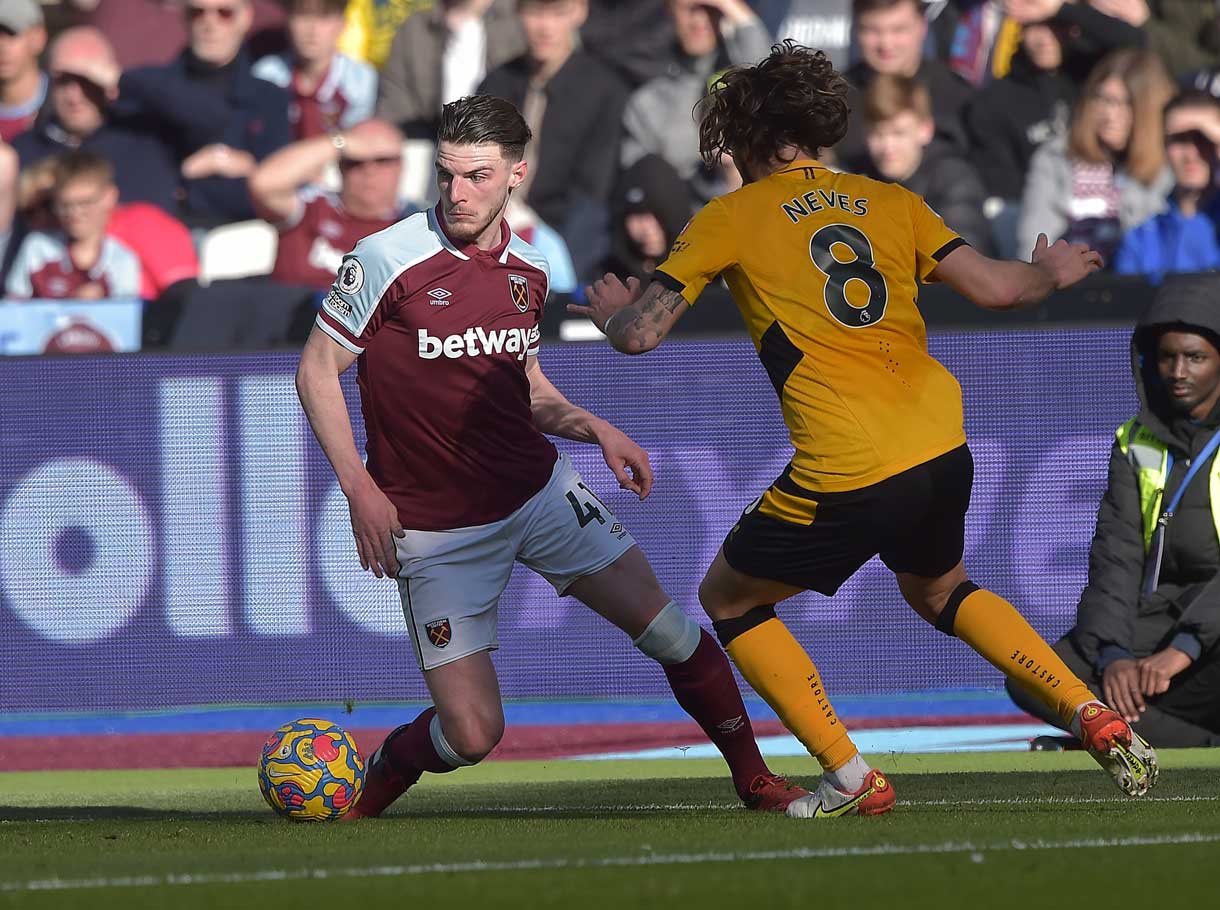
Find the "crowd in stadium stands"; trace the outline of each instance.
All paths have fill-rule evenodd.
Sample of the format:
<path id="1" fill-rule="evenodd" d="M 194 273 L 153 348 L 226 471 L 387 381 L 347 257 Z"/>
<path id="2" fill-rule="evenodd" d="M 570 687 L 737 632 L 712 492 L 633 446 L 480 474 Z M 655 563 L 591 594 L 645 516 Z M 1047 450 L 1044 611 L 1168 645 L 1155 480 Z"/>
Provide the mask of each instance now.
<path id="1" fill-rule="evenodd" d="M 214 309 L 254 293 L 275 298 L 280 332 L 258 337 L 261 344 L 290 339 L 331 281 L 340 256 L 360 237 L 432 202 L 431 145 L 441 104 L 478 90 L 513 100 L 533 128 L 529 178 L 509 209 L 512 225 L 551 259 L 557 294 L 578 294 L 581 283 L 607 269 L 646 279 L 697 207 L 741 184 L 731 159 L 711 168 L 700 159 L 695 109 L 719 71 L 758 59 L 783 37 L 826 50 L 850 82 L 851 128 L 826 163 L 903 185 L 924 196 L 972 245 L 992 254 L 1027 255 L 1038 233 L 1087 242 L 1105 253 L 1113 271 L 1150 277 L 1220 268 L 1216 161 L 1220 127 L 1220 2 L 1209 0 L 244 0 L 0 0 L 0 273 L 8 298 L 136 296 L 177 312 L 186 300 Z M 226 295 L 202 293 L 225 277 L 246 283 Z"/>

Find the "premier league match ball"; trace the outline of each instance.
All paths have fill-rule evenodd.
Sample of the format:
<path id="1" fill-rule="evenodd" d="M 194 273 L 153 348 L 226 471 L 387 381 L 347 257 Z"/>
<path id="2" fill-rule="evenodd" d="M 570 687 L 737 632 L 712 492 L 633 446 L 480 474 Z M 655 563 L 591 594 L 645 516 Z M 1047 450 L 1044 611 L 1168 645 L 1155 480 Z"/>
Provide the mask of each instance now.
<path id="1" fill-rule="evenodd" d="M 356 803 L 362 791 L 365 771 L 364 762 L 351 735 L 334 723 L 317 719 L 302 719 L 280 726 L 264 743 L 258 769 L 259 786 L 265 800 L 277 814 L 295 821 L 330 821 L 340 818 Z"/>

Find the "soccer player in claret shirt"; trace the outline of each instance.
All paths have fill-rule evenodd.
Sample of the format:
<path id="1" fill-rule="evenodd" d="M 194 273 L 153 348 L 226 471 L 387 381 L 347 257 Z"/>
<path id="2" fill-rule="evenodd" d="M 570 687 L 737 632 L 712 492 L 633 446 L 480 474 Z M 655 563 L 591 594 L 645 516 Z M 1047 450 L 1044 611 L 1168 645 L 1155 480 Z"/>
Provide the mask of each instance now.
<path id="1" fill-rule="evenodd" d="M 1054 709 L 1126 793 L 1141 796 L 1156 779 L 1156 756 L 1122 718 L 1096 698 L 1006 600 L 971 583 L 962 562 L 965 520 L 974 468 L 964 435 L 961 391 L 954 377 L 928 354 L 924 325 L 916 305 L 919 280 L 940 280 L 984 308 L 1001 310 L 1035 303 L 1102 267 L 1099 255 L 1083 245 L 1039 239 L 1030 263 L 989 260 L 965 244 L 922 199 L 899 186 L 828 170 L 815 156 L 844 136 L 848 115 L 844 82 L 824 55 L 786 41 L 755 67 L 730 69 L 712 88 L 701 118 L 701 152 L 711 164 L 730 153 L 746 180 L 743 188 L 710 202 L 688 225 L 647 288 L 608 275 L 589 290 L 590 305 L 570 309 L 590 316 L 618 350 L 639 355 L 657 346 L 710 280 L 723 273 L 777 394 L 796 454 L 787 469 L 744 513 L 729 534 L 700 587 L 701 602 L 741 673 L 825 768 L 816 793 L 789 804 L 789 815 L 879 814 L 895 804 L 891 782 L 863 760 L 828 701 L 814 664 L 776 615 L 774 604 L 809 588 L 830 596 L 871 557 L 880 553 L 909 605 L 938 630 L 958 638 Z"/>
<path id="2" fill-rule="evenodd" d="M 515 106 L 489 96 L 471 96 L 444 106 L 440 122 L 436 166 L 440 203 L 364 239 L 346 256 L 301 356 L 296 383 L 304 409 L 348 499 L 360 562 L 377 576 L 395 576 L 418 660 L 435 706 L 391 733 L 371 758 L 364 791 L 350 818 L 378 816 L 425 772 L 444 773 L 482 760 L 500 740 L 505 720 L 490 651 L 497 647 L 497 604 L 515 562 L 521 562 L 626 632 L 641 651 L 661 664 L 675 696 L 727 759 L 739 797 L 751 809 L 780 811 L 809 793 L 770 773 L 759 752 L 725 653 L 661 589 L 647 561 L 628 533 L 542 433 L 598 445 L 621 487 L 646 498 L 653 480 L 646 452 L 615 427 L 572 404 L 548 381 L 538 364 L 539 324 L 548 286 L 547 261 L 510 231 L 503 214 L 510 194 L 527 175 L 523 155 L 531 132 Z M 338 377 L 356 361 L 367 440 L 367 470 L 355 445 Z"/>

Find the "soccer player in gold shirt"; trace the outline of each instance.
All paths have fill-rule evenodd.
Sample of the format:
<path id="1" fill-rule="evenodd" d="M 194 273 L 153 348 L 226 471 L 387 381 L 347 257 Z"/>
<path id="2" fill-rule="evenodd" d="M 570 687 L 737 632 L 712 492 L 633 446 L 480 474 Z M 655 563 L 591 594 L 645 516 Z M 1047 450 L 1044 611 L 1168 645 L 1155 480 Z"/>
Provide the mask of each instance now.
<path id="1" fill-rule="evenodd" d="M 588 290 L 589 305 L 569 308 L 589 316 L 620 352 L 642 354 L 657 346 L 710 280 L 723 274 L 778 395 L 795 454 L 789 466 L 732 528 L 700 587 L 700 598 L 722 642 L 744 676 L 823 766 L 823 780 L 814 793 L 790 805 L 787 814 L 804 817 L 886 813 L 894 805 L 893 784 L 862 759 L 829 702 L 815 665 L 776 615 L 774 604 L 806 589 L 831 595 L 870 558 L 880 553 L 911 608 L 940 631 L 963 640 L 987 660 L 1054 708 L 1125 793 L 1142 796 L 1156 780 L 1156 755 L 1122 717 L 1098 700 L 1006 600 L 971 583 L 961 559 L 974 465 L 965 440 L 960 386 L 927 351 L 925 326 L 916 305 L 919 281 L 942 281 L 984 308 L 1002 310 L 1033 304 L 1102 267 L 1101 256 L 1083 245 L 1039 238 L 1030 263 L 990 260 L 966 245 L 921 198 L 898 186 L 829 170 L 817 160 L 818 151 L 838 143 L 847 127 L 846 84 L 823 54 L 785 41 L 757 66 L 731 69 L 713 85 L 702 114 L 701 153 L 710 164 L 730 154 L 746 181 L 741 189 L 710 202 L 681 233 L 648 288 L 608 275 Z"/>

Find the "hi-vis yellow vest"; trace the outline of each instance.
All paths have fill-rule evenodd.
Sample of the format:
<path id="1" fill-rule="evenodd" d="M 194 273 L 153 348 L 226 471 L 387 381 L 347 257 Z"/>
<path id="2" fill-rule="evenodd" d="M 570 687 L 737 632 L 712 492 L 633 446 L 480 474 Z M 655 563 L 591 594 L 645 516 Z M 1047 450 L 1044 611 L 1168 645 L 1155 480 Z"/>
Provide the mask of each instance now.
<path id="1" fill-rule="evenodd" d="M 1148 552 L 1161 511 L 1163 494 L 1168 474 L 1168 447 L 1145 427 L 1139 425 L 1135 417 L 1118 428 L 1116 435 L 1120 449 L 1137 473 L 1145 552 Z M 1220 538 L 1220 456 L 1213 461 L 1209 477 L 1209 493 L 1214 522 Z"/>

